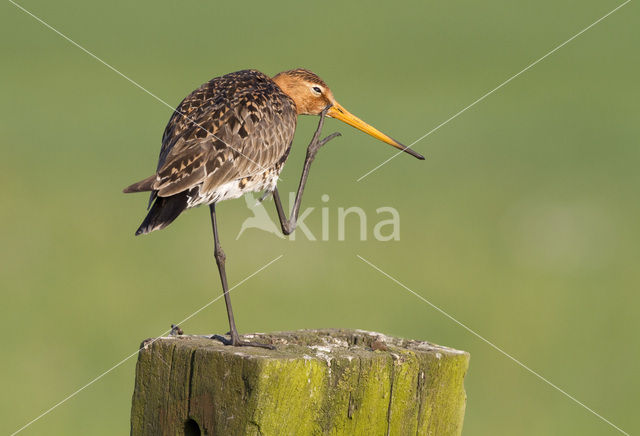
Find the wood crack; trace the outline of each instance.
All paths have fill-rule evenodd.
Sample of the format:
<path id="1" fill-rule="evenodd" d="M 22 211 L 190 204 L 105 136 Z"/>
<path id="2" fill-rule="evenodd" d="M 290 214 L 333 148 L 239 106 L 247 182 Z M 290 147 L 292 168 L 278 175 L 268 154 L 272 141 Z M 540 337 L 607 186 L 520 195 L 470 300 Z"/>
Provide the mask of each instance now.
<path id="1" fill-rule="evenodd" d="M 176 347 L 173 343 L 169 355 L 169 363 L 168 363 L 162 359 L 162 352 L 160 349 L 157 356 L 168 369 L 165 380 L 164 387 L 164 405 L 163 409 L 164 411 L 163 415 L 164 426 L 168 425 L 169 421 L 169 415 L 168 410 L 170 410 L 169 406 L 171 399 L 171 379 L 173 372 L 173 360 Z"/>
<path id="2" fill-rule="evenodd" d="M 422 416 L 425 406 L 425 395 L 426 391 L 425 386 L 425 374 L 424 370 L 420 369 L 418 373 L 416 390 L 417 402 L 419 405 L 416 418 L 417 419 L 416 432 L 416 436 L 419 436 L 420 430 L 420 425 L 422 421 Z"/>
<path id="3" fill-rule="evenodd" d="M 391 365 L 390 376 L 390 391 L 388 408 L 387 413 L 387 431 L 385 435 L 390 436 L 391 411 L 393 398 L 393 391 L 395 371 L 395 365 L 393 356 L 390 356 Z"/>
<path id="4" fill-rule="evenodd" d="M 190 413 L 191 397 L 193 385 L 194 368 L 196 349 L 193 349 L 190 355 L 189 374 L 188 378 L 187 393 L 187 418 L 191 418 Z"/>

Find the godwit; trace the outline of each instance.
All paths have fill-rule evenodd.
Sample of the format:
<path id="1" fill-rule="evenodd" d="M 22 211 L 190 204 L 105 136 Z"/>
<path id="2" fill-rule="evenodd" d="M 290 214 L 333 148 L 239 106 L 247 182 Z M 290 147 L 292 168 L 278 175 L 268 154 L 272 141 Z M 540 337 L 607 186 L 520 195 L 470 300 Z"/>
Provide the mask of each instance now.
<path id="1" fill-rule="evenodd" d="M 229 295 L 225 267 L 226 257 L 220 245 L 215 208 L 217 202 L 240 197 L 247 192 L 263 191 L 272 193 L 283 233 L 288 235 L 295 229 L 302 196 L 312 162 L 321 146 L 341 134 L 334 133 L 320 140 L 325 115 L 338 119 L 419 159 L 424 157 L 374 128 L 350 113 L 337 102 L 328 86 L 315 74 L 305 69 L 295 69 L 280 73 L 272 78 L 256 70 L 243 70 L 212 79 L 188 95 L 175 110 L 165 129 L 156 173 L 151 176 L 124 189 L 125 193 L 151 191 L 148 213 L 135 235 L 145 234 L 164 228 L 176 219 L 184 210 L 203 204 L 209 205 L 214 237 L 214 253 L 222 284 L 230 328 L 230 338 L 214 336 L 227 345 L 273 348 L 266 344 L 242 341 L 237 331 Z M 320 115 L 318 126 L 308 148 L 291 216 L 287 219 L 276 187 L 279 175 L 288 156 L 295 132 L 298 115 Z"/>

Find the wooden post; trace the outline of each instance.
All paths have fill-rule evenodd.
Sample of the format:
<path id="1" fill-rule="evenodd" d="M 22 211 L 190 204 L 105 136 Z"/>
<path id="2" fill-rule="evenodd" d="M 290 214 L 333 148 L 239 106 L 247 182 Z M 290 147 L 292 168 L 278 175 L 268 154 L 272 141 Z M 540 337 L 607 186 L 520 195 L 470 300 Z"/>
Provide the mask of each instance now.
<path id="1" fill-rule="evenodd" d="M 132 435 L 369 435 L 461 435 L 466 399 L 463 383 L 469 360 L 469 353 L 424 342 L 395 338 L 368 331 L 330 329 L 247 335 L 251 339 L 276 345 L 276 350 L 231 347 L 201 336 L 173 336 L 145 342 L 139 353 L 133 398 L 131 424 Z"/>

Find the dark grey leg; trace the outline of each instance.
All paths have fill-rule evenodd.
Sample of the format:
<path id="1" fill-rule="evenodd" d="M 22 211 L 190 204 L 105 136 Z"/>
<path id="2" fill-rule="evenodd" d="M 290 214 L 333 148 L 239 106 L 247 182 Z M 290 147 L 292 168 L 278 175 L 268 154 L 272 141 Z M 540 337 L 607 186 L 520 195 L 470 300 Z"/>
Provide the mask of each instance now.
<path id="1" fill-rule="evenodd" d="M 282 230 L 285 235 L 289 235 L 295 230 L 303 192 L 307 181 L 311 165 L 319 149 L 329 141 L 341 135 L 340 133 L 336 132 L 320 140 L 320 136 L 326 114 L 328 107 L 321 112 L 318 126 L 308 147 L 302 173 L 290 218 L 288 220 L 285 214 L 277 188 L 274 189 L 273 196 L 281 226 Z"/>
<path id="2" fill-rule="evenodd" d="M 214 255 L 218 267 L 223 289 L 230 329 L 230 339 L 217 335 L 212 336 L 212 338 L 219 340 L 226 345 L 241 346 L 250 346 L 274 349 L 274 347 L 270 345 L 258 343 L 241 341 L 236 328 L 229 292 L 225 268 L 226 255 L 222 249 L 219 240 L 215 207 L 215 203 L 210 205 L 210 209 L 214 240 Z"/>

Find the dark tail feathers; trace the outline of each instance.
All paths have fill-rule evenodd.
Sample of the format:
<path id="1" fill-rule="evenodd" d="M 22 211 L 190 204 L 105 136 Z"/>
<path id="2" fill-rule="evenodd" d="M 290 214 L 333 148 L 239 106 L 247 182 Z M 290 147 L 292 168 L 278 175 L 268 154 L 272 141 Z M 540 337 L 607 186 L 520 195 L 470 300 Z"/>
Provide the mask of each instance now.
<path id="1" fill-rule="evenodd" d="M 147 234 L 153 231 L 163 229 L 175 220 L 187 207 L 187 196 L 188 190 L 169 197 L 157 197 L 149 212 L 143 222 L 135 233 L 136 235 Z"/>

